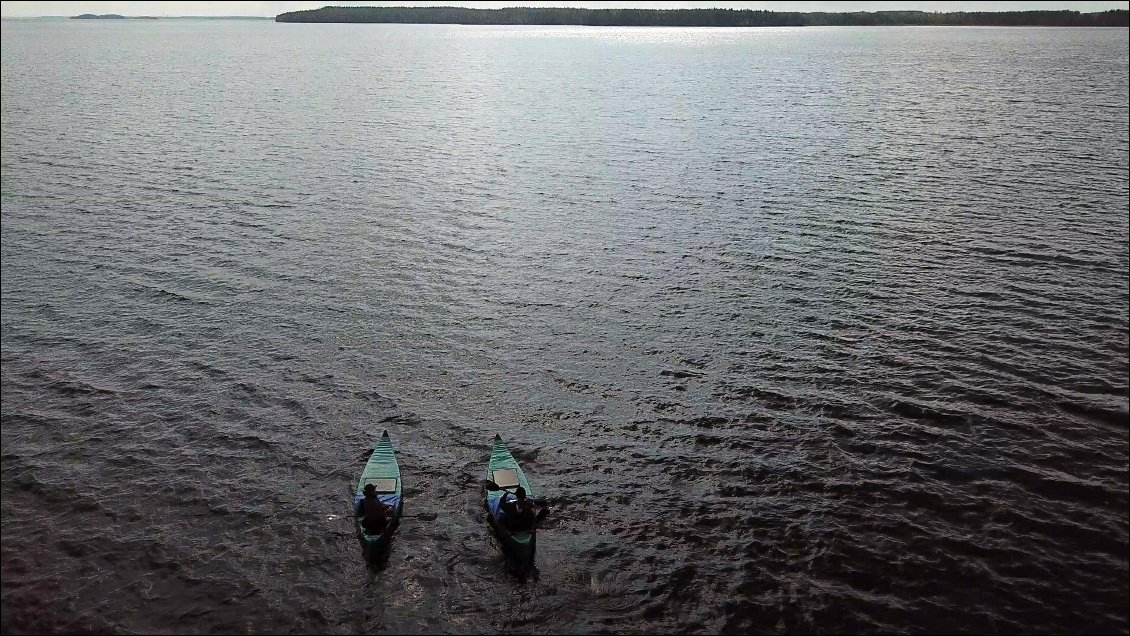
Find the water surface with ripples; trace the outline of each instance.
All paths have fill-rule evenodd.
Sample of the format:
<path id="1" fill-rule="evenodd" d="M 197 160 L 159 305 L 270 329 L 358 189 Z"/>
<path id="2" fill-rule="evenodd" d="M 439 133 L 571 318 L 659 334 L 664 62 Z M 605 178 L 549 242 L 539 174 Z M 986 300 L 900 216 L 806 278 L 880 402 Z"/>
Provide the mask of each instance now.
<path id="1" fill-rule="evenodd" d="M 2 22 L 2 587 L 4 631 L 275 632 L 1128 632 L 1128 266 L 1128 42 L 1127 29 L 887 28 L 707 29 L 290 24 L 202 21 Z M 540 534 L 537 578 L 512 577 L 488 531 L 479 487 L 494 432 L 502 433 L 553 510 Z M 367 448 L 387 428 L 399 448 L 408 513 L 436 512 L 435 522 L 405 519 L 384 570 L 367 570 L 346 515 Z"/>

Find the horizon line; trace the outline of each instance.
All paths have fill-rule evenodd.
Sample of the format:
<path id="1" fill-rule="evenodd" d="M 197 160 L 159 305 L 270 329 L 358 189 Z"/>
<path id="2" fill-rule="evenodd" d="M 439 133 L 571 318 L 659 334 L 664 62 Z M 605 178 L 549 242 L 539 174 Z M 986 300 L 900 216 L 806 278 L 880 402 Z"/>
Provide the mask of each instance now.
<path id="1" fill-rule="evenodd" d="M 1045 9 L 966 11 L 929 11 L 921 9 L 884 9 L 876 11 L 776 11 L 772 10 L 723 7 L 701 7 L 670 9 L 659 8 L 639 9 L 627 9 L 637 11 L 706 11 L 719 9 L 734 11 L 765 11 L 771 13 L 814 14 L 840 13 L 845 14 L 863 14 L 909 12 L 931 14 L 970 13 L 1029 13 L 1070 12 L 1086 15 L 1129 10 L 1120 8 L 1081 12 L 1076 9 Z M 287 13 L 297 13 L 315 11 L 320 9 L 306 9 L 267 15 L 168 15 L 111 13 L 84 13 L 65 15 L 11 16 L 0 18 L 6 20 L 49 19 L 55 18 L 70 19 L 82 15 L 116 15 L 127 18 L 176 19 L 271 19 Z M 498 11 L 517 8 L 536 9 L 573 9 L 579 7 L 534 7 L 517 5 L 494 8 L 462 7 L 457 5 L 413 7 L 398 5 L 325 5 L 320 8 L 346 8 L 355 9 L 378 8 L 406 8 L 417 9 L 440 8 L 464 8 L 482 11 Z M 590 11 L 617 10 L 622 8 L 610 7 L 608 8 L 584 8 Z"/>

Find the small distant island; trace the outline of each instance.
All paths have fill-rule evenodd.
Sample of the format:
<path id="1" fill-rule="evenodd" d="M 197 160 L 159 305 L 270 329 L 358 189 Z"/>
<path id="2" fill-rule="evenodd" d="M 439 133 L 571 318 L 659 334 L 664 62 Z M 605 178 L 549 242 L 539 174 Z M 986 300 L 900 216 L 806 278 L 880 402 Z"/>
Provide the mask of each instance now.
<path id="1" fill-rule="evenodd" d="M 497 9 L 478 9 L 459 7 L 350 7 L 328 6 L 320 9 L 289 12 L 276 15 L 275 22 L 330 23 L 411 23 L 489 25 L 677 26 L 734 27 L 797 26 L 1032 26 L 1063 27 L 1130 27 L 1130 11 L 1122 10 L 1088 13 L 1069 10 L 1047 11 L 959 12 L 935 13 L 920 11 L 891 11 L 836 13 L 822 12 L 808 13 L 737 9 L 607 9 L 514 7 Z"/>
<path id="2" fill-rule="evenodd" d="M 127 19 L 126 16 L 115 14 L 93 14 L 87 13 L 71 17 L 71 19 Z"/>

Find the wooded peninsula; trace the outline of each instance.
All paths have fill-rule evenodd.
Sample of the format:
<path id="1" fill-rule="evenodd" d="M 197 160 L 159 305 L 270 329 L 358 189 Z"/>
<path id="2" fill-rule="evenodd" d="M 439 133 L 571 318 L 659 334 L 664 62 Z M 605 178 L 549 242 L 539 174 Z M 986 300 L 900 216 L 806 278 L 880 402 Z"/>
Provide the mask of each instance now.
<path id="1" fill-rule="evenodd" d="M 1130 11 L 1122 10 L 1088 13 L 1068 10 L 1052 11 L 960 12 L 937 13 L 917 11 L 846 12 L 842 13 L 814 12 L 809 13 L 724 9 L 625 9 L 535 8 L 518 7 L 495 9 L 479 9 L 459 7 L 340 7 L 328 6 L 320 9 L 289 12 L 276 16 L 276 22 L 333 23 L 417 23 L 483 25 L 537 25 L 731 27 L 805 26 L 976 26 L 1130 27 Z"/>

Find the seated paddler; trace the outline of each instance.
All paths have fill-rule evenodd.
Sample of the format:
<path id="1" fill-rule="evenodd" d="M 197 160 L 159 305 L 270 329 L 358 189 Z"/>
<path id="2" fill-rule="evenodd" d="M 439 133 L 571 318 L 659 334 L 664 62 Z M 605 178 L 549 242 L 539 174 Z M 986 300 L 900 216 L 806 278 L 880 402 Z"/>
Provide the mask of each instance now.
<path id="1" fill-rule="evenodd" d="M 364 498 L 358 501 L 355 512 L 356 516 L 363 516 L 362 525 L 368 534 L 380 534 L 386 529 L 395 512 L 393 507 L 381 501 L 377 492 L 376 487 L 372 484 L 367 484 L 364 488 Z"/>

